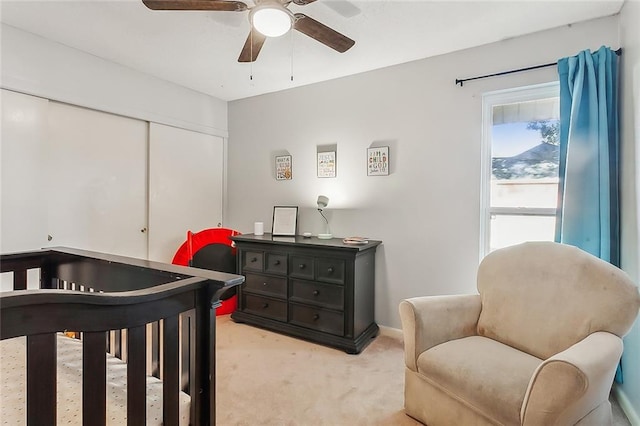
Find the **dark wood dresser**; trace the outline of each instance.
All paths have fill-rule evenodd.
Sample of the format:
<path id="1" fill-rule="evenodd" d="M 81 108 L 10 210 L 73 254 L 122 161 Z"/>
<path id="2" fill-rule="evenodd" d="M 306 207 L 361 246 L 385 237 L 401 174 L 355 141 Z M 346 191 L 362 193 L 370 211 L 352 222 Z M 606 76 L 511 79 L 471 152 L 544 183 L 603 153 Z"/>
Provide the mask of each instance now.
<path id="1" fill-rule="evenodd" d="M 344 244 L 339 238 L 323 240 L 317 238 L 289 237 L 274 237 L 270 234 L 259 236 L 248 234 L 231 237 L 237 248 L 238 272 L 246 277 L 245 284 L 238 289 L 238 307 L 231 317 L 237 322 L 243 322 L 341 349 L 352 354 L 358 354 L 380 330 L 374 320 L 375 251 L 380 242 L 371 240 L 365 245 Z"/>

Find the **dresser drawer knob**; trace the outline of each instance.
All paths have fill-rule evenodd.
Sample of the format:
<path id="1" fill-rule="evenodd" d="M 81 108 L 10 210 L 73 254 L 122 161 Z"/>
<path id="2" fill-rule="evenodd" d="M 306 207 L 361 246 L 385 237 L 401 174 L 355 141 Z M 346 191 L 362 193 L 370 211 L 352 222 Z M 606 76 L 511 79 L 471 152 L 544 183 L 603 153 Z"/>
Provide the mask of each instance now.
<path id="1" fill-rule="evenodd" d="M 263 286 L 267 286 L 268 285 L 267 282 L 263 282 Z"/>
<path id="2" fill-rule="evenodd" d="M 299 269 L 303 269 L 307 266 L 305 264 L 299 264 Z"/>
<path id="3" fill-rule="evenodd" d="M 313 320 L 316 321 L 319 319 L 319 314 L 314 314 L 313 316 Z"/>
<path id="4" fill-rule="evenodd" d="M 257 258 L 256 257 L 252 257 L 254 258 L 251 258 L 250 262 L 254 263 L 257 262 Z"/>
<path id="5" fill-rule="evenodd" d="M 318 296 L 319 294 L 319 290 L 314 290 L 313 293 L 314 296 Z"/>
<path id="6" fill-rule="evenodd" d="M 334 268 L 332 267 L 328 267 L 327 271 L 330 273 L 333 273 L 334 272 Z"/>
<path id="7" fill-rule="evenodd" d="M 280 265 L 281 261 L 280 263 L 280 260 L 275 260 L 274 265 Z"/>
<path id="8" fill-rule="evenodd" d="M 264 310 L 265 309 L 269 307 L 269 304 L 268 303 L 264 303 L 263 306 Z"/>

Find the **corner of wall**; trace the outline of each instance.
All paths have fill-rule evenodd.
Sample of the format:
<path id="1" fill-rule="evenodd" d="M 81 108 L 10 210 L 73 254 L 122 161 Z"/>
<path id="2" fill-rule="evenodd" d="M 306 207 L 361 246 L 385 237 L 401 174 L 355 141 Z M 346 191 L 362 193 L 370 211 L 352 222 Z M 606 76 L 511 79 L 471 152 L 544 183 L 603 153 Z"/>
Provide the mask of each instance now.
<path id="1" fill-rule="evenodd" d="M 640 109 L 640 29 L 637 24 L 640 20 L 640 2 L 626 1 L 622 7 L 619 17 L 619 37 L 623 53 L 621 59 L 621 157 L 621 190 L 622 212 L 621 233 L 623 235 L 622 252 L 626 254 L 622 260 L 622 267 L 637 284 L 640 279 L 640 133 L 639 113 Z M 640 319 L 638 319 L 624 341 L 625 348 L 622 358 L 622 363 L 624 374 L 624 382 L 614 388 L 614 393 L 632 425 L 640 426 Z"/>
<path id="2" fill-rule="evenodd" d="M 631 426 L 640 426 L 640 415 L 631 402 L 624 390 L 619 386 L 614 386 L 613 393 L 618 403 L 630 422 Z"/>

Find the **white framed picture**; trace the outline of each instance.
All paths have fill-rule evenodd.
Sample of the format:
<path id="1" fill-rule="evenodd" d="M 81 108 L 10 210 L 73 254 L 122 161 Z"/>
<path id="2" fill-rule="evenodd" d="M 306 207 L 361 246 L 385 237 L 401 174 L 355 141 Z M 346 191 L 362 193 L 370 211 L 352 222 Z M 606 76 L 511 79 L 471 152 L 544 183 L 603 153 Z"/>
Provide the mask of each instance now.
<path id="1" fill-rule="evenodd" d="M 336 151 L 330 151 L 328 152 L 319 152 L 317 155 L 317 177 L 324 178 L 336 178 Z"/>
<path id="2" fill-rule="evenodd" d="M 276 180 L 292 180 L 292 155 L 283 155 L 281 156 L 276 156 L 275 158 L 276 176 Z"/>
<path id="3" fill-rule="evenodd" d="M 367 176 L 387 176 L 389 173 L 389 147 L 377 147 L 373 148 L 367 148 Z"/>
<path id="4" fill-rule="evenodd" d="M 297 229 L 297 220 L 298 206 L 274 206 L 273 212 L 272 233 L 273 236 L 295 236 Z"/>

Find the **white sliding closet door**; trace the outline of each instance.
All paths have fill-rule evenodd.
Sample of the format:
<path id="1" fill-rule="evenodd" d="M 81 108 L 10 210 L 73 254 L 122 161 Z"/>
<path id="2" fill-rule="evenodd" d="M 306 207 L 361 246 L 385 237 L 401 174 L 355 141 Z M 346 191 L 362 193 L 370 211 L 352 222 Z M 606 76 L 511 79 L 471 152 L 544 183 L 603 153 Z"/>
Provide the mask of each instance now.
<path id="1" fill-rule="evenodd" d="M 147 146 L 148 124 L 147 122 L 50 101 L 48 114 L 48 136 L 45 162 L 47 171 L 46 186 L 46 200 L 41 200 L 40 207 L 48 211 L 48 233 L 53 237 L 49 245 L 65 246 L 142 258 L 147 258 L 147 220 Z"/>
<path id="2" fill-rule="evenodd" d="M 48 245 L 46 203 L 43 199 L 45 192 L 42 187 L 46 172 L 43 167 L 47 160 L 44 151 L 46 136 L 46 120 L 48 108 L 48 100 L 9 91 L 0 91 L 2 111 L 0 142 L 0 196 L 0 252 L 5 253 L 20 251 L 36 250 Z"/>
<path id="3" fill-rule="evenodd" d="M 186 234 L 189 229 L 194 232 L 219 226 L 222 222 L 222 210 L 224 165 L 223 156 L 223 138 L 154 123 L 150 123 L 149 142 L 149 259 L 170 263 L 178 247 L 186 240 Z"/>

